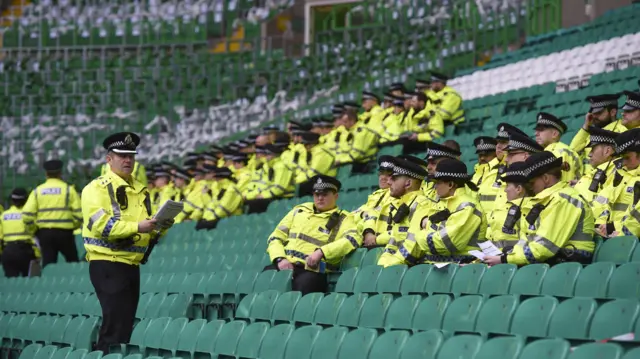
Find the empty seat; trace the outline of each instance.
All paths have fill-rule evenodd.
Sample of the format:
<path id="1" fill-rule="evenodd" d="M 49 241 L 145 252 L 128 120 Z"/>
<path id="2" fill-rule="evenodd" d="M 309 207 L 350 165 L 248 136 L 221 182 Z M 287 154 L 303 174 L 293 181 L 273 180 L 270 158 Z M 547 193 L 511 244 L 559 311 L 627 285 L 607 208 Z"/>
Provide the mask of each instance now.
<path id="1" fill-rule="evenodd" d="M 343 293 L 333 293 L 323 298 L 319 304 L 316 310 L 313 323 L 318 324 L 334 325 L 337 319 L 339 311 L 347 297 L 347 295 Z M 357 318 L 356 321 L 357 324 Z"/>
<path id="2" fill-rule="evenodd" d="M 454 264 L 450 264 L 443 268 L 438 268 L 434 267 L 430 273 L 426 281 L 425 288 L 425 292 L 430 293 L 450 293 L 453 279 L 459 267 L 458 265 Z"/>
<path id="3" fill-rule="evenodd" d="M 311 359 L 316 359 L 337 358 L 338 352 L 349 331 L 346 327 L 330 327 L 319 333 L 311 352 Z"/>
<path id="4" fill-rule="evenodd" d="M 617 264 L 624 264 L 630 261 L 633 252 L 637 245 L 638 239 L 632 236 L 621 236 L 607 239 L 597 250 L 594 262 L 611 262 Z"/>
<path id="5" fill-rule="evenodd" d="M 618 267 L 613 273 L 609 281 L 607 297 L 612 298 L 640 298 L 640 288 L 636 285 L 632 285 L 640 282 L 640 263 L 627 263 Z"/>
<path id="6" fill-rule="evenodd" d="M 411 336 L 408 331 L 394 331 L 392 332 L 388 332 L 378 337 L 374 343 L 370 353 L 367 359 L 388 359 L 399 358 L 405 344 Z"/>
<path id="7" fill-rule="evenodd" d="M 571 298 L 560 303 L 554 312 L 551 318 L 548 334 L 551 337 L 557 337 L 569 339 L 587 339 L 589 334 L 589 325 L 594 314 L 597 308 L 597 304 L 594 299 L 586 298 Z"/>
<path id="8" fill-rule="evenodd" d="M 435 359 L 436 355 L 444 341 L 444 336 L 440 330 L 430 330 L 413 334 L 405 343 L 404 347 L 400 356 L 400 359 Z"/>
<path id="9" fill-rule="evenodd" d="M 301 298 L 297 303 L 293 315 L 293 319 L 294 323 L 298 324 L 303 323 L 313 323 L 316 311 L 320 303 L 324 297 L 324 293 L 309 293 Z"/>
<path id="10" fill-rule="evenodd" d="M 527 299 L 520 304 L 514 315 L 511 326 L 510 332 L 513 334 L 519 334 L 524 336 L 539 337 L 546 337 L 551 316 L 558 304 L 558 301 L 555 297 L 536 297 Z"/>
<path id="11" fill-rule="evenodd" d="M 410 268 L 405 274 L 400 287 L 400 291 L 402 294 L 423 293 L 426 283 L 428 277 L 434 266 L 426 264 L 421 264 Z"/>
<path id="12" fill-rule="evenodd" d="M 225 322 L 221 320 L 215 320 L 206 324 L 199 333 L 199 334 L 195 342 L 195 345 L 192 353 L 205 353 L 205 354 L 214 352 L 216 342 L 222 328 L 225 324 Z M 180 350 L 179 353 L 186 353 L 186 350 Z"/>
<path id="13" fill-rule="evenodd" d="M 340 267 L 340 271 L 345 271 L 351 268 L 360 267 L 363 260 L 367 252 L 367 248 L 358 248 L 345 257 L 342 261 Z"/>
<path id="14" fill-rule="evenodd" d="M 451 288 L 451 292 L 455 294 L 478 293 L 482 278 L 488 267 L 484 264 L 469 264 L 460 268 L 455 275 Z"/>
<path id="15" fill-rule="evenodd" d="M 518 359 L 565 359 L 570 351 L 570 343 L 563 339 L 543 339 L 529 343 L 531 344 L 526 345 Z"/>
<path id="16" fill-rule="evenodd" d="M 359 270 L 359 268 L 351 268 L 341 274 L 336 285 L 335 290 L 336 292 L 349 293 L 353 293 L 354 284 Z"/>
<path id="17" fill-rule="evenodd" d="M 183 329 L 178 340 L 175 350 L 167 350 L 165 351 L 161 350 L 161 355 L 166 356 L 181 356 L 192 355 L 195 349 L 196 343 L 198 339 L 200 333 L 204 327 L 207 323 L 207 321 L 203 319 L 195 319 L 197 320 L 190 321 Z"/>
<path id="18" fill-rule="evenodd" d="M 575 262 L 568 262 L 556 265 L 547 271 L 547 272 L 542 283 L 541 294 L 544 295 L 549 295 L 559 297 L 572 297 L 577 279 L 582 269 L 582 264 Z"/>
<path id="19" fill-rule="evenodd" d="M 214 350 L 205 352 L 205 353 L 225 355 L 226 356 L 235 356 L 237 346 L 243 332 L 248 325 L 242 321 L 231 321 L 231 322 L 224 324 L 220 330 L 215 340 Z M 196 348 L 196 352 L 200 352 L 199 348 Z M 212 348 L 209 346 L 208 351 Z M 210 337 L 209 341 L 213 341 Z"/>
<path id="20" fill-rule="evenodd" d="M 382 267 L 377 265 L 372 265 L 360 268 L 354 282 L 353 293 L 377 293 L 376 288 L 380 274 L 382 270 Z"/>
<path id="21" fill-rule="evenodd" d="M 280 295 L 280 292 L 273 290 L 268 290 L 257 295 L 254 300 L 250 310 L 250 318 L 257 320 L 271 321 L 272 312 L 278 299 Z"/>
<path id="22" fill-rule="evenodd" d="M 449 304 L 444 316 L 442 327 L 445 330 L 453 332 L 473 332 L 475 327 L 477 317 L 483 302 L 483 297 L 478 295 L 469 295 L 458 298 Z"/>
<path id="23" fill-rule="evenodd" d="M 482 333 L 499 333 L 508 334 L 509 332 L 512 318 L 520 302 L 520 301 L 517 295 L 502 295 L 487 299 L 480 309 L 476 323 L 475 331 Z"/>
<path id="24" fill-rule="evenodd" d="M 284 359 L 310 358 L 311 356 L 312 349 L 316 340 L 322 331 L 322 327 L 315 325 L 310 325 L 296 329 L 291 335 L 285 349 Z"/>
<path id="25" fill-rule="evenodd" d="M 401 329 L 412 330 L 412 321 L 418 306 L 422 302 L 422 297 L 419 295 L 403 295 L 392 302 L 386 314 L 384 327 L 388 330 L 395 329 Z"/>
<path id="26" fill-rule="evenodd" d="M 620 299 L 608 302 L 601 305 L 596 312 L 591 323 L 589 335 L 591 339 L 599 340 L 608 339 L 616 336 L 633 332 L 634 324 L 638 316 L 640 309 L 640 304 L 638 300 L 626 299 Z"/>
<path id="27" fill-rule="evenodd" d="M 257 358 L 260 347 L 266 334 L 270 327 L 269 323 L 262 322 L 258 323 L 253 323 L 245 328 L 240 337 L 236 349 L 232 352 L 217 351 L 217 354 L 231 356 L 235 355 L 242 358 Z"/>
<path id="28" fill-rule="evenodd" d="M 479 350 L 483 342 L 481 337 L 473 335 L 459 335 L 450 338 L 443 343 L 437 355 L 436 359 L 465 358 L 473 358 Z"/>
<path id="29" fill-rule="evenodd" d="M 377 265 L 379 259 L 384 249 L 385 248 L 378 247 L 369 250 L 363 259 L 362 264 L 361 262 L 361 267 L 364 267 L 372 265 Z"/>
<path id="30" fill-rule="evenodd" d="M 276 302 L 272 313 L 271 320 L 272 324 L 276 324 L 293 321 L 294 312 L 298 303 L 302 296 L 300 292 L 292 291 L 281 293 Z"/>
<path id="31" fill-rule="evenodd" d="M 526 266 L 519 268 L 512 279 L 509 291 L 510 294 L 528 295 L 538 295 L 540 292 L 543 280 L 549 268 L 548 264 L 531 264 Z"/>
<path id="32" fill-rule="evenodd" d="M 377 331 L 374 329 L 360 328 L 348 333 L 344 339 L 342 344 L 339 349 L 337 359 L 367 359 L 373 345 L 373 344 L 377 337 Z"/>
<path id="33" fill-rule="evenodd" d="M 616 267 L 614 263 L 606 262 L 600 262 L 598 263 L 593 263 L 583 268 L 577 279 L 574 294 L 574 296 L 579 297 L 605 298 L 607 294 L 607 290 L 609 282 L 614 270 Z"/>
<path id="34" fill-rule="evenodd" d="M 295 329 L 294 325 L 288 324 L 281 324 L 270 328 L 265 335 L 257 357 L 264 359 L 279 359 L 283 357 L 288 341 Z"/>
<path id="35" fill-rule="evenodd" d="M 380 294 L 369 297 L 363 305 L 358 324 L 359 327 L 380 329 L 384 328 L 385 320 L 388 310 L 393 300 L 393 295 L 388 293 Z"/>
<path id="36" fill-rule="evenodd" d="M 484 359 L 507 358 L 518 358 L 519 355 L 524 347 L 524 340 L 520 337 L 498 337 L 489 340 L 482 344 L 481 348 L 475 356 L 474 359 Z"/>
<path id="37" fill-rule="evenodd" d="M 612 343 L 591 343 L 579 346 L 573 350 L 573 352 L 569 355 L 567 359 L 600 359 L 604 358 L 609 359 L 618 359 L 622 356 L 623 350 L 618 344 Z"/>
<path id="38" fill-rule="evenodd" d="M 433 295 L 426 298 L 421 302 L 416 310 L 412 323 L 413 330 L 419 330 L 440 329 L 442 326 L 443 318 L 446 311 L 451 302 L 451 299 L 449 295 L 441 294 Z"/>
<path id="39" fill-rule="evenodd" d="M 399 293 L 403 277 L 407 271 L 407 267 L 403 265 L 398 265 L 385 268 L 383 268 L 379 276 L 376 288 L 377 293 Z"/>
<path id="40" fill-rule="evenodd" d="M 164 353 L 174 353 L 178 345 L 182 332 L 186 326 L 189 321 L 187 318 L 178 318 L 172 320 L 167 326 L 163 333 L 162 338 L 157 348 L 152 351 L 153 355 L 161 355 Z"/>
<path id="41" fill-rule="evenodd" d="M 362 293 L 358 293 L 350 296 L 345 299 L 339 309 L 338 315 L 335 323 L 338 325 L 354 328 L 358 326 L 360 315 L 365 304 L 368 298 L 368 294 Z M 316 319 L 320 313 L 316 312 Z"/>

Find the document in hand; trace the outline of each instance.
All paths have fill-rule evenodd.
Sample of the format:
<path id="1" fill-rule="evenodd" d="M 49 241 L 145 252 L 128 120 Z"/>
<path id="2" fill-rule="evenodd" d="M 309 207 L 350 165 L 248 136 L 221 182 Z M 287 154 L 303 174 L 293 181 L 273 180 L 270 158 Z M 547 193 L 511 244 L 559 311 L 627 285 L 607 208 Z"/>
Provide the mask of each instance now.
<path id="1" fill-rule="evenodd" d="M 163 205 L 157 212 L 154 217 L 159 223 L 169 220 L 173 219 L 182 211 L 184 206 L 182 202 L 175 202 L 177 201 L 167 200 Z"/>

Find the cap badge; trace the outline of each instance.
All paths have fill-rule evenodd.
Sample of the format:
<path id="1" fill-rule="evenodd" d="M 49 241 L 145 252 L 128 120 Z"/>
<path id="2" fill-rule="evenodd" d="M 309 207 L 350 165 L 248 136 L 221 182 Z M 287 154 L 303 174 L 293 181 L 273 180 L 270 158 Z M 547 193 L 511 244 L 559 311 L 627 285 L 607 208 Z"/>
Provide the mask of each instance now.
<path id="1" fill-rule="evenodd" d="M 125 145 L 129 146 L 134 145 L 134 143 L 130 134 L 127 134 L 124 140 Z"/>
<path id="2" fill-rule="evenodd" d="M 317 184 L 321 184 L 322 183 L 322 179 L 320 178 L 318 178 L 317 183 Z"/>

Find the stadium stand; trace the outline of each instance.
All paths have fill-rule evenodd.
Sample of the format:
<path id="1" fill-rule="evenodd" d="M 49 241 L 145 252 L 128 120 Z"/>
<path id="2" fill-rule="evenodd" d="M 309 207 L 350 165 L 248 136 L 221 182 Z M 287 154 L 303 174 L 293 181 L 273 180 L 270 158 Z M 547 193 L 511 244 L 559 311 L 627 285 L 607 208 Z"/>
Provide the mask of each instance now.
<path id="1" fill-rule="evenodd" d="M 94 351 L 102 314 L 85 262 L 50 264 L 39 278 L 0 278 L 0 345 L 3 358 L 37 359 L 278 358 L 404 358 L 634 359 L 640 357 L 640 293 L 637 286 L 640 269 L 640 249 L 637 236 L 611 237 L 598 246 L 592 264 L 564 263 L 556 265 L 532 264 L 519 268 L 512 264 L 450 264 L 444 268 L 428 265 L 382 267 L 376 265 L 383 249 L 358 248 L 340 262 L 339 271 L 330 276 L 330 292 L 303 294 L 292 290 L 291 271 L 262 271 L 269 263 L 266 234 L 271 232 L 294 205 L 311 201 L 310 196 L 272 201 L 265 212 L 221 219 L 214 231 L 194 231 L 192 223 L 175 224 L 154 251 L 152 259 L 141 268 L 141 295 L 130 343 L 112 347 L 108 352 Z M 183 158 L 196 147 L 278 117 L 290 108 L 299 109 L 293 117 L 298 120 L 329 114 L 333 103 L 359 99 L 361 88 L 380 90 L 395 82 L 413 83 L 421 72 L 438 66 L 424 58 L 391 76 L 368 71 L 386 64 L 376 63 L 356 72 L 370 73 L 370 77 L 358 77 L 352 88 L 313 102 L 307 93 L 293 99 L 270 93 L 249 106 L 241 102 L 220 106 L 209 116 L 188 111 L 203 106 L 210 95 L 205 82 L 193 87 L 202 73 L 197 69 L 214 69 L 207 78 L 216 78 L 224 57 L 227 65 L 239 62 L 233 54 L 212 58 L 207 49 L 167 54 L 159 59 L 154 48 L 127 59 L 115 54 L 108 60 L 107 51 L 75 53 L 45 60 L 32 58 L 26 67 L 11 50 L 1 64 L 5 97 L 2 110 L 3 169 L 17 170 L 17 177 L 32 174 L 31 169 L 50 156 L 66 158 L 69 170 L 78 167 L 96 167 L 99 150 L 91 147 L 117 128 L 142 132 L 159 125 L 185 129 L 176 135 L 152 133 L 142 139 L 156 144 L 143 146 L 142 161 Z M 538 111 L 547 111 L 563 118 L 569 127 L 562 140 L 568 144 L 584 122 L 585 96 L 637 89 L 640 70 L 636 48 L 640 41 L 636 18 L 640 8 L 636 5 L 616 10 L 583 27 L 530 38 L 520 50 L 506 52 L 483 67 L 462 71 L 448 83 L 465 97 L 466 122 L 457 128 L 447 127 L 444 138 L 461 144 L 462 160 L 471 169 L 477 158 L 473 139 L 480 134 L 493 136 L 497 125 L 505 121 L 532 134 Z M 337 171 L 343 187 L 338 204 L 344 210 L 355 211 L 378 186 L 378 174 L 352 174 L 350 165 Z M 162 41 L 177 25 L 187 41 L 199 42 L 196 16 L 189 23 L 177 18 L 189 8 L 176 8 L 175 18 L 149 17 L 138 21 L 148 25 L 135 42 Z M 28 46 L 32 25 L 42 32 L 40 14 L 51 14 L 50 2 L 31 6 L 9 31 L 9 45 Z M 61 30 L 54 47 L 66 41 L 73 45 L 100 45 L 77 42 L 87 30 L 91 38 L 103 39 L 99 28 Z M 231 124 L 220 130 L 218 119 L 235 115 L 255 118 L 250 126 Z M 133 29 L 134 23 L 106 23 L 107 41 L 119 42 L 117 26 Z M 78 10 L 86 24 L 98 25 L 96 10 Z M 146 102 L 150 94 L 155 100 L 141 118 L 133 104 Z M 382 147 L 377 155 L 400 155 L 403 146 Z M 174 152 L 159 150 L 171 141 L 189 142 Z M 227 1 L 220 13 L 209 7 L 213 24 L 218 17 L 229 17 Z M 315 73 L 318 69 L 301 66 L 312 57 L 304 57 L 295 73 Z M 60 21 L 39 34 L 54 33 L 54 28 L 70 26 Z M 155 80 L 155 85 L 138 79 L 138 73 Z M 182 68 L 179 75 L 169 72 L 176 64 Z M 71 144 L 81 136 L 90 144 Z M 216 84 L 222 89 L 237 78 Z M 279 62 L 272 56 L 257 61 Z M 174 77 L 183 81 L 184 88 L 172 81 Z M 82 237 L 75 238 L 82 254 Z M 362 61 L 344 71 L 355 71 Z M 114 11 L 108 4 L 99 11 Z"/>

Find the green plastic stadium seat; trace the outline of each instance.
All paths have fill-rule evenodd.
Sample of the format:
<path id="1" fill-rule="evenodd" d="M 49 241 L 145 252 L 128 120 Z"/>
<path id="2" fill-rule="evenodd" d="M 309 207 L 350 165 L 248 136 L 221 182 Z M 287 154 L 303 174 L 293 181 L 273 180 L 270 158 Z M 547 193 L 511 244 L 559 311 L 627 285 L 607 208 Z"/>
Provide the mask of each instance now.
<path id="1" fill-rule="evenodd" d="M 373 329 L 361 328 L 353 331 L 347 334 L 339 350 L 337 358 L 340 359 L 367 359 L 370 351 L 377 337 L 377 331 Z"/>
<path id="2" fill-rule="evenodd" d="M 257 358 L 260 347 L 266 334 L 270 327 L 269 323 L 262 322 L 258 323 L 254 323 L 246 327 L 239 338 L 236 352 L 217 352 L 217 354 L 232 356 L 235 355 L 242 358 Z"/>
<path id="3" fill-rule="evenodd" d="M 359 270 L 354 282 L 353 291 L 355 293 L 377 293 L 376 288 L 377 282 L 383 267 L 375 265 L 363 266 L 360 270 Z"/>
<path id="4" fill-rule="evenodd" d="M 526 266 L 519 268 L 513 278 L 509 290 L 509 294 L 530 295 L 538 295 L 540 292 L 543 280 L 549 268 L 549 264 L 531 264 Z"/>
<path id="5" fill-rule="evenodd" d="M 339 350 L 349 331 L 346 327 L 331 327 L 320 332 L 316 340 L 311 353 L 311 359 L 320 359 L 337 358 Z"/>
<path id="6" fill-rule="evenodd" d="M 340 267 L 340 271 L 345 271 L 352 268 L 360 267 L 363 260 L 368 250 L 364 248 L 358 248 L 345 257 L 342 261 Z"/>
<path id="7" fill-rule="evenodd" d="M 42 345 L 40 344 L 35 343 L 28 345 L 24 348 L 20 354 L 19 359 L 34 359 L 39 351 L 42 347 Z"/>
<path id="8" fill-rule="evenodd" d="M 256 299 L 259 295 L 259 293 L 250 293 L 241 300 L 236 309 L 234 317 L 238 319 L 244 319 L 249 320 L 251 317 L 251 311 Z"/>
<path id="9" fill-rule="evenodd" d="M 336 321 L 337 325 L 353 328 L 358 327 L 360 315 L 365 304 L 369 297 L 368 294 L 362 293 L 356 293 L 346 298 L 342 304 L 339 308 L 339 310 Z M 316 320 L 320 312 L 319 310 L 316 314 Z"/>
<path id="10" fill-rule="evenodd" d="M 38 352 L 34 358 L 35 359 L 51 359 L 54 354 L 58 348 L 54 345 L 46 345 L 48 346 L 43 346 Z"/>
<path id="11" fill-rule="evenodd" d="M 87 356 L 88 352 L 88 350 L 86 349 L 77 349 L 72 352 L 65 358 L 70 359 L 83 359 Z"/>
<path id="12" fill-rule="evenodd" d="M 156 293 L 151 299 L 144 311 L 143 318 L 158 318 L 162 306 L 167 297 L 166 293 Z"/>
<path id="13" fill-rule="evenodd" d="M 189 321 L 187 318 L 178 318 L 174 319 L 169 323 L 164 332 L 157 348 L 150 352 L 155 353 L 152 355 L 160 355 L 164 353 L 174 353 L 178 345 L 182 332 L 186 326 Z M 146 349 L 149 351 L 149 348 Z"/>
<path id="14" fill-rule="evenodd" d="M 403 295 L 417 293 L 423 293 L 426 283 L 427 279 L 431 272 L 434 267 L 431 265 L 425 264 L 413 266 L 406 272 L 404 276 L 400 287 L 400 291 Z"/>
<path id="15" fill-rule="evenodd" d="M 281 294 L 275 304 L 271 317 L 271 321 L 272 325 L 276 324 L 285 323 L 293 322 L 294 312 L 298 303 L 302 296 L 300 292 L 294 291 L 289 291 Z"/>
<path id="16" fill-rule="evenodd" d="M 277 290 L 269 290 L 258 294 L 255 298 L 255 300 L 251 306 L 250 313 L 250 318 L 257 320 L 270 321 L 274 306 L 277 301 L 280 294 Z"/>
<path id="17" fill-rule="evenodd" d="M 633 332 L 635 322 L 640 310 L 640 304 L 638 300 L 626 299 L 620 299 L 601 304 L 593 317 L 589 333 L 590 338 L 596 340 L 608 339 L 616 336 Z"/>
<path id="18" fill-rule="evenodd" d="M 128 345 L 124 344 L 120 345 L 112 345 L 109 349 L 110 353 L 120 353 L 124 354 L 131 353 L 140 353 L 140 349 L 144 347 L 144 340 L 146 333 L 147 329 L 151 323 L 152 319 L 142 319 L 134 328 Z"/>
<path id="19" fill-rule="evenodd" d="M 481 337 L 473 335 L 459 335 L 450 338 L 443 343 L 437 355 L 436 359 L 465 358 L 473 358 L 477 353 L 483 343 L 483 341 Z"/>
<path id="20" fill-rule="evenodd" d="M 285 350 L 284 359 L 310 358 L 313 346 L 316 340 L 322 331 L 322 327 L 315 325 L 311 325 L 303 327 L 297 329 L 292 333 Z"/>
<path id="21" fill-rule="evenodd" d="M 413 318 L 412 325 L 414 331 L 423 331 L 433 329 L 441 329 L 442 327 L 443 319 L 446 311 L 451 302 L 451 297 L 448 295 L 442 294 L 438 294 L 427 297 L 423 300 L 418 307 Z"/>
<path id="22" fill-rule="evenodd" d="M 513 317 L 510 332 L 516 334 L 533 337 L 546 337 L 551 317 L 558 304 L 557 298 L 545 296 L 547 297 L 536 297 L 525 300 L 520 304 Z"/>
<path id="23" fill-rule="evenodd" d="M 633 359 L 640 358 L 640 347 L 636 348 L 635 348 L 628 351 L 626 353 L 622 358 L 623 359 Z"/>
<path id="24" fill-rule="evenodd" d="M 577 278 L 574 296 L 579 297 L 606 298 L 609 281 L 616 267 L 614 263 L 606 262 L 600 262 L 598 263 L 593 263 L 584 267 Z"/>
<path id="25" fill-rule="evenodd" d="M 520 359 L 565 359 L 570 351 L 570 343 L 563 339 L 541 339 L 533 342 L 525 346 L 519 358 Z"/>
<path id="26" fill-rule="evenodd" d="M 269 329 L 265 336 L 259 351 L 258 358 L 269 359 L 279 359 L 284 356 L 285 348 L 295 328 L 292 324 L 279 324 Z"/>
<path id="27" fill-rule="evenodd" d="M 120 354 L 109 354 L 102 357 L 104 359 L 123 359 L 123 356 Z"/>
<path id="28" fill-rule="evenodd" d="M 176 346 L 175 350 L 171 350 L 170 354 L 168 350 L 162 351 L 161 349 L 161 354 L 164 356 L 191 356 L 195 349 L 198 338 L 200 333 L 207 324 L 207 321 L 203 319 L 195 319 L 197 320 L 190 321 L 184 328 L 181 333 Z"/>
<path id="29" fill-rule="evenodd" d="M 477 317 L 483 302 L 483 297 L 478 295 L 469 295 L 467 296 L 460 297 L 450 303 L 444 315 L 442 327 L 445 330 L 453 332 L 471 332 L 474 330 Z"/>
<path id="30" fill-rule="evenodd" d="M 297 303 L 293 315 L 293 319 L 294 323 L 298 325 L 302 323 L 308 324 L 314 322 L 315 313 L 324 297 L 324 293 L 309 293 L 301 298 Z"/>
<path id="31" fill-rule="evenodd" d="M 360 268 L 351 268 L 341 274 L 336 285 L 335 290 L 336 292 L 345 293 L 353 293 L 354 284 L 358 274 Z"/>
<path id="32" fill-rule="evenodd" d="M 618 344 L 612 343 L 591 343 L 579 346 L 570 354 L 567 359 L 599 359 L 603 358 L 612 359 L 620 359 L 624 351 Z"/>
<path id="33" fill-rule="evenodd" d="M 488 340 L 484 343 L 477 354 L 475 355 L 474 359 L 483 359 L 506 358 L 517 358 L 523 349 L 524 347 L 524 340 L 520 337 L 499 337 Z"/>
<path id="34" fill-rule="evenodd" d="M 165 331 L 170 323 L 171 323 L 172 319 L 168 317 L 164 317 L 160 318 L 152 319 L 147 328 L 145 332 L 143 340 L 141 345 L 137 344 L 138 349 L 134 351 L 128 349 L 134 344 L 129 343 L 127 353 L 140 353 L 146 356 L 155 355 L 162 342 L 163 336 Z"/>
<path id="35" fill-rule="evenodd" d="M 399 359 L 436 359 L 436 354 L 444 341 L 444 335 L 438 330 L 431 330 L 413 334 L 406 342 Z"/>
<path id="36" fill-rule="evenodd" d="M 332 325 L 336 324 L 338 314 L 347 298 L 347 295 L 343 293 L 333 293 L 323 298 L 319 304 L 317 308 L 314 316 L 314 320 L 313 324 L 319 324 Z M 355 322 L 357 323 L 358 318 L 356 317 Z M 359 297 L 363 295 L 358 295 Z"/>
<path id="37" fill-rule="evenodd" d="M 140 319 L 144 318 L 145 312 L 152 300 L 156 293 L 143 293 L 140 298 L 136 312 L 136 318 Z M 85 303 L 85 307 L 89 305 L 93 306 L 95 302 L 89 299 Z M 86 308 L 85 311 L 88 312 L 93 312 L 93 308 Z M 95 297 L 95 301 L 97 301 L 97 297 Z M 99 300 L 98 303 L 99 306 Z"/>
<path id="38" fill-rule="evenodd" d="M 487 299 L 479 311 L 476 323 L 475 331 L 482 333 L 495 333 L 508 334 L 512 318 L 520 302 L 517 295 L 502 295 Z"/>
<path id="39" fill-rule="evenodd" d="M 627 263 L 618 267 L 613 273 L 609 281 L 607 297 L 612 298 L 640 298 L 640 263 Z"/>
<path id="40" fill-rule="evenodd" d="M 405 295 L 395 299 L 388 309 L 385 319 L 384 327 L 386 330 L 399 329 L 412 330 L 412 320 L 417 309 L 422 300 L 421 295 Z"/>
<path id="41" fill-rule="evenodd" d="M 28 336 L 27 338 L 30 342 L 47 343 L 49 338 L 49 334 L 51 330 L 51 328 L 55 321 L 55 317 L 49 316 L 41 316 L 34 319 L 29 329 Z"/>
<path id="42" fill-rule="evenodd" d="M 586 298 L 579 298 L 578 297 L 568 299 L 559 304 L 552 316 L 548 333 L 549 337 L 557 337 L 569 339 L 587 339 L 589 332 L 589 325 L 594 314 L 595 314 L 598 305 L 594 299 Z"/>
<path id="43" fill-rule="evenodd" d="M 388 310 L 394 298 L 392 294 L 386 293 L 372 296 L 367 299 L 362 308 L 358 324 L 359 327 L 364 328 L 369 328 L 380 329 L 384 328 L 385 320 Z"/>
<path id="44" fill-rule="evenodd" d="M 623 264 L 629 262 L 634 251 L 637 245 L 638 239 L 632 236 L 624 236 L 620 237 L 608 238 L 598 249 L 594 262 L 611 262 L 617 264 Z"/>
<path id="45" fill-rule="evenodd" d="M 428 293 L 450 293 L 452 283 L 457 271 L 458 271 L 459 267 L 457 264 L 450 264 L 443 268 L 436 268 L 434 267 L 427 278 L 424 291 Z"/>
<path id="46" fill-rule="evenodd" d="M 452 293 L 457 294 L 473 294 L 478 293 L 480 284 L 483 276 L 487 270 L 487 266 L 484 264 L 469 264 L 460 268 L 453 279 L 451 290 Z"/>
<path id="47" fill-rule="evenodd" d="M 87 353 L 87 355 L 83 357 L 85 358 L 83 359 L 101 359 L 103 356 L 103 352 L 101 351 L 94 351 Z"/>
<path id="48" fill-rule="evenodd" d="M 566 263 L 562 263 L 551 268 L 546 274 L 542 283 L 541 294 L 559 297 L 572 297 L 577 279 L 582 269 L 581 263 L 571 262 Z"/>
<path id="49" fill-rule="evenodd" d="M 247 326 L 247 323 L 242 321 L 232 321 L 225 324 L 221 329 L 215 341 L 214 353 L 230 356 L 234 356 L 236 351 L 237 346 L 241 336 Z"/>
<path id="50" fill-rule="evenodd" d="M 400 293 L 400 287 L 404 276 L 407 271 L 407 266 L 401 265 L 397 265 L 399 266 L 394 266 L 383 268 L 381 272 L 377 282 L 376 289 L 378 293 Z"/>
<path id="51" fill-rule="evenodd" d="M 161 307 L 158 314 L 160 316 L 174 318 L 186 317 L 192 301 L 192 296 L 185 294 L 171 294 L 166 298 Z"/>
<path id="52" fill-rule="evenodd" d="M 410 337 L 409 331 L 395 331 L 393 332 L 388 332 L 378 337 L 373 345 L 368 359 L 392 359 L 399 358 L 400 354 L 404 348 L 404 346 Z"/>
<path id="53" fill-rule="evenodd" d="M 205 354 L 213 353 L 217 339 L 222 330 L 222 328 L 225 324 L 225 322 L 221 320 L 215 320 L 206 324 L 199 333 L 195 343 L 195 346 L 193 350 L 194 358 L 198 358 L 203 357 L 200 353 Z"/>
<path id="54" fill-rule="evenodd" d="M 371 265 L 377 265 L 379 257 L 380 257 L 384 249 L 380 247 L 378 247 L 369 250 L 363 259 L 361 266 L 364 267 Z"/>
<path id="55" fill-rule="evenodd" d="M 55 351 L 51 358 L 52 359 L 66 359 L 73 350 L 73 348 L 71 347 L 63 347 L 65 348 L 60 348 Z"/>
<path id="56" fill-rule="evenodd" d="M 274 290 L 281 292 L 286 292 L 291 291 L 291 284 L 293 271 L 276 271 L 270 283 L 269 289 Z"/>

